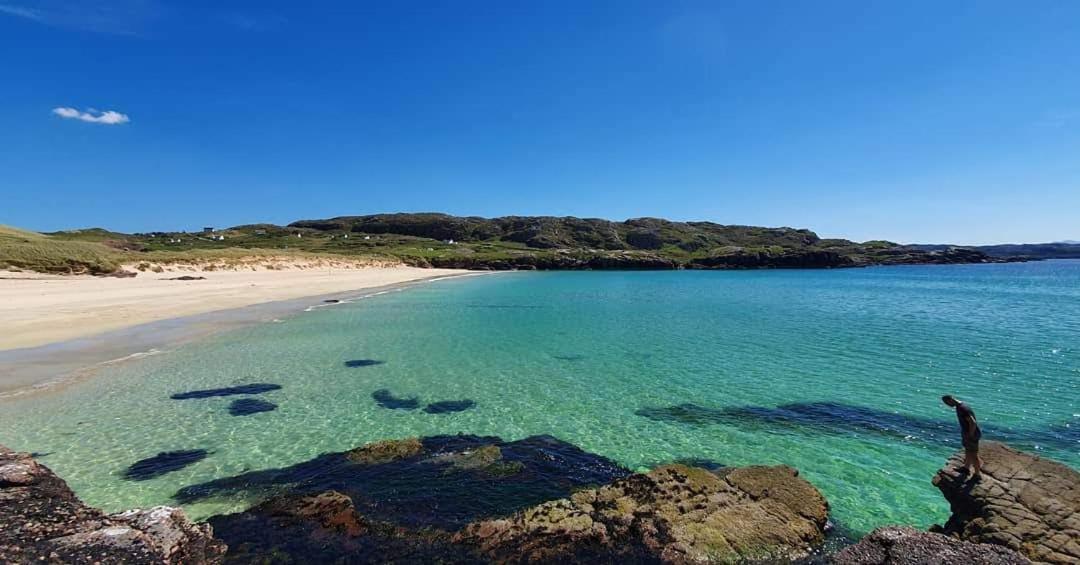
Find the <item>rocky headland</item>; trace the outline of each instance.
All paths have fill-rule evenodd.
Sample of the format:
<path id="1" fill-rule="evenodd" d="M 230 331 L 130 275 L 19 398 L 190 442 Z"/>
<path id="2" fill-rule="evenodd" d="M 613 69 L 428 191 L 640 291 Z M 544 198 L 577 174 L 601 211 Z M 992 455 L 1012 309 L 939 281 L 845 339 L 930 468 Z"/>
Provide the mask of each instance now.
<path id="1" fill-rule="evenodd" d="M 167 507 L 109 515 L 83 505 L 59 478 L 28 455 L 0 450 L 0 562 L 142 563 L 288 563 L 311 562 L 485 563 L 498 562 L 704 563 L 793 562 L 849 565 L 1079 563 L 1077 527 L 1080 476 L 1068 467 L 988 441 L 984 450 L 984 476 L 973 482 L 961 470 L 958 454 L 933 479 L 953 508 L 947 524 L 928 533 L 908 527 L 883 527 L 831 555 L 822 548 L 829 534 L 826 498 L 790 467 L 703 468 L 680 464 L 665 465 L 646 473 L 632 473 L 608 460 L 546 435 L 509 442 L 494 437 L 440 436 L 373 443 L 347 452 L 326 454 L 297 465 L 248 473 L 183 488 L 175 496 L 181 503 L 224 495 L 264 500 L 245 511 L 212 517 L 207 524 L 192 524 L 179 509 Z"/>

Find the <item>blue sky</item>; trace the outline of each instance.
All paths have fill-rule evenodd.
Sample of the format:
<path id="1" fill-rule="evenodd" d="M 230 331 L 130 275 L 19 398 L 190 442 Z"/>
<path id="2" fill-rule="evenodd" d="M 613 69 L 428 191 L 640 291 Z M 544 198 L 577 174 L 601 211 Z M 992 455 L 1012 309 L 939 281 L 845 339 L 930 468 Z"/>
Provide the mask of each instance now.
<path id="1" fill-rule="evenodd" d="M 710 2 L 541 0 L 354 1 L 0 0 L 0 222 L 40 230 L 101 226 L 123 231 L 180 229 L 395 211 L 437 211 L 474 215 L 536 214 L 623 218 L 645 215 L 743 224 L 808 227 L 825 236 L 917 242 L 984 243 L 1080 239 L 1080 1 L 867 2 L 859 0 Z"/>

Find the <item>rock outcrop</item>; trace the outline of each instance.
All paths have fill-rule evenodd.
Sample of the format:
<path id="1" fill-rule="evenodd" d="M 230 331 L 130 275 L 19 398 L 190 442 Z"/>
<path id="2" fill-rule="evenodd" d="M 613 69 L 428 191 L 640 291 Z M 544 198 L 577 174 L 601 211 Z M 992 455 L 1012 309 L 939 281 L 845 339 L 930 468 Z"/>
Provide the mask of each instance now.
<path id="1" fill-rule="evenodd" d="M 855 544 L 843 549 L 828 560 L 833 565 L 1020 565 L 1030 564 L 1029 560 L 1017 552 L 999 545 L 973 543 L 959 540 L 939 533 L 925 532 L 909 527 L 890 526 L 877 529 Z"/>
<path id="2" fill-rule="evenodd" d="M 633 474 L 602 458 L 545 435 L 507 443 L 495 437 L 441 436 L 375 443 L 341 454 L 328 454 L 290 468 L 248 474 L 181 491 L 188 496 L 248 495 L 285 490 L 288 494 L 274 497 L 244 512 L 209 519 L 217 533 L 230 546 L 229 559 L 239 562 L 258 561 L 269 555 L 309 561 L 391 562 L 519 562 L 586 561 L 608 563 L 768 560 L 805 558 L 824 541 L 828 505 L 820 493 L 789 466 L 724 468 L 714 472 L 684 465 L 666 465 L 646 474 Z"/>
<path id="3" fill-rule="evenodd" d="M 225 543 L 213 538 L 211 528 L 206 525 L 196 525 L 186 518 L 182 510 L 165 506 L 110 515 L 84 505 L 61 479 L 26 453 L 16 453 L 0 446 L 0 563 L 161 563 L 208 564 L 221 562 L 226 549 Z"/>
<path id="4" fill-rule="evenodd" d="M 829 505 L 816 489 L 789 466 L 734 468 L 720 474 L 680 465 L 671 465 L 616 481 L 608 486 L 577 492 L 569 498 L 545 503 L 505 519 L 486 520 L 469 525 L 454 537 L 455 542 L 477 547 L 481 555 L 494 561 L 551 562 L 731 562 L 749 560 L 805 558 L 823 540 Z"/>
<path id="5" fill-rule="evenodd" d="M 1049 563 L 1080 563 L 1080 474 L 1064 465 L 1013 449 L 997 442 L 984 442 L 980 453 L 984 463 L 981 480 L 972 481 L 962 469 L 963 453 L 955 454 L 932 480 L 950 503 L 952 514 L 941 532 L 973 542 L 997 544 L 1019 551 L 1033 561 Z"/>

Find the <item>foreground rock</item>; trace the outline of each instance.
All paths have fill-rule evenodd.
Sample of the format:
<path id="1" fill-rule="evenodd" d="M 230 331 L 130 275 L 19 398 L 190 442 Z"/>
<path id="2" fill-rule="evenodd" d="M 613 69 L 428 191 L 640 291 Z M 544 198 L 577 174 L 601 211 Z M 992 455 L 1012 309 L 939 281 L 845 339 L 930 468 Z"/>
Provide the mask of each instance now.
<path id="1" fill-rule="evenodd" d="M 909 527 L 884 527 L 873 531 L 856 544 L 843 549 L 828 561 L 834 565 L 969 565 L 973 564 L 992 565 L 1023 565 L 1031 562 L 1017 552 L 1002 546 L 962 541 L 939 533 L 925 532 Z"/>
<path id="2" fill-rule="evenodd" d="M 0 563 L 48 562 L 53 563 L 177 563 L 191 564 L 220 563 L 225 552 L 225 544 L 213 538 L 210 526 L 192 524 L 180 509 L 164 507 L 107 515 L 82 503 L 61 479 L 26 453 L 15 453 L 0 446 Z"/>
<path id="3" fill-rule="evenodd" d="M 985 442 L 981 452 L 984 463 L 981 480 L 972 482 L 962 470 L 962 452 L 954 455 L 932 480 L 950 503 L 952 514 L 942 531 L 968 541 L 1002 545 L 1022 553 L 1033 561 L 1051 563 L 1080 563 L 1080 474 L 1064 465 L 1012 449 L 997 442 Z"/>
<path id="4" fill-rule="evenodd" d="M 715 561 L 804 558 L 823 541 L 828 507 L 821 494 L 789 467 L 751 467 L 711 471 L 680 465 L 663 466 L 647 474 L 632 474 L 607 460 L 545 435 L 507 443 L 494 437 L 442 436 L 376 443 L 343 454 L 328 454 L 297 466 L 194 486 L 180 492 L 185 499 L 278 492 L 285 485 L 289 494 L 274 496 L 245 512 L 211 519 L 215 532 L 230 545 L 229 562 L 259 562 L 269 556 L 286 561 L 411 562 L 520 562 L 585 561 L 609 563 Z"/>
<path id="5" fill-rule="evenodd" d="M 654 562 L 725 562 L 803 558 L 822 542 L 829 507 L 818 491 L 788 466 L 736 468 L 719 476 L 703 469 L 674 465 L 619 480 L 608 486 L 576 493 L 569 498 L 546 503 L 504 519 L 483 521 L 469 525 L 454 537 L 455 542 L 477 547 L 481 555 L 496 561 L 553 562 L 557 561 Z"/>

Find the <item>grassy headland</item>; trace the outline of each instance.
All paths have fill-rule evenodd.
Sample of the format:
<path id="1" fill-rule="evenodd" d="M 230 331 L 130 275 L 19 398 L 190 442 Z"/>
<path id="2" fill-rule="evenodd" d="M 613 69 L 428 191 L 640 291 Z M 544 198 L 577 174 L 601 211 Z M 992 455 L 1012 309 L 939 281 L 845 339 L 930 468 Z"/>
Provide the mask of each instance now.
<path id="1" fill-rule="evenodd" d="M 896 264 L 988 262 L 996 260 L 976 250 L 959 248 L 925 250 L 885 241 L 856 242 L 840 239 L 823 239 L 807 229 L 722 225 L 709 222 L 677 222 L 653 218 L 639 218 L 622 222 L 568 217 L 506 217 L 490 219 L 428 213 L 420 214 L 386 214 L 297 221 L 287 226 L 264 224 L 246 225 L 205 232 L 164 232 L 125 234 L 97 228 L 41 234 L 0 226 L 0 267 L 47 272 L 105 274 L 116 272 L 122 265 L 248 261 L 261 257 L 332 257 L 450 268 L 495 269 L 629 269 L 820 268 Z"/>

